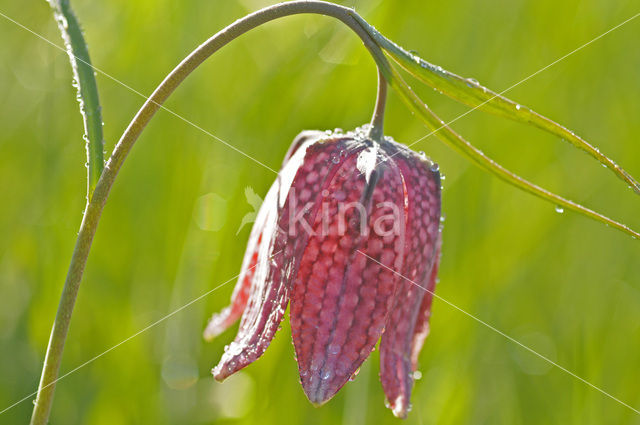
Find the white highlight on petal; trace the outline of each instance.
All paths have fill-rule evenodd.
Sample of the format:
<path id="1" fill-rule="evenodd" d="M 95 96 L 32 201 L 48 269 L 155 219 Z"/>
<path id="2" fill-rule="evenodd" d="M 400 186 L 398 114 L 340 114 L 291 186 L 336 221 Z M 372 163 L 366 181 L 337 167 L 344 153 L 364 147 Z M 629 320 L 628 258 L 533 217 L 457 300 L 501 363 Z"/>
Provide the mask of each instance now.
<path id="1" fill-rule="evenodd" d="M 376 165 L 378 150 L 376 147 L 369 147 L 361 152 L 358 156 L 356 166 L 359 172 L 364 175 L 367 183 L 368 183 L 372 172 Z"/>

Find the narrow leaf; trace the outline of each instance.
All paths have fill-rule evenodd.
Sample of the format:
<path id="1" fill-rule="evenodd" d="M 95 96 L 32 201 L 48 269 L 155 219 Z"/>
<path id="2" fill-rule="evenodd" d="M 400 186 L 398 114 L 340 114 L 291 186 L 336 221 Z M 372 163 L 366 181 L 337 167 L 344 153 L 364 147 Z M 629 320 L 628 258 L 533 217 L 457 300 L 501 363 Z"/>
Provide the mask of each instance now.
<path id="1" fill-rule="evenodd" d="M 95 74 L 91 64 L 88 48 L 78 21 L 72 10 L 68 0 L 47 0 L 52 8 L 66 48 L 72 68 L 74 80 L 74 86 L 78 89 L 77 97 L 84 123 L 84 138 L 86 142 L 88 177 L 88 202 L 91 198 L 95 187 L 101 175 L 104 166 L 103 157 L 104 144 L 101 111 Z"/>
<path id="2" fill-rule="evenodd" d="M 615 162 L 572 131 L 525 106 L 519 104 L 479 84 L 476 80 L 464 78 L 426 61 L 414 54 L 407 51 L 385 37 L 373 27 L 357 16 L 354 16 L 375 41 L 403 68 L 425 84 L 462 103 L 477 109 L 537 127 L 567 141 L 576 147 L 586 152 L 608 168 L 638 194 L 640 194 L 640 183 Z"/>
<path id="3" fill-rule="evenodd" d="M 387 63 L 387 68 L 383 71 L 392 88 L 396 89 L 402 100 L 423 122 L 429 130 L 433 131 L 441 140 L 458 151 L 481 167 L 508 183 L 527 192 L 550 202 L 565 209 L 573 211 L 620 230 L 640 240 L 640 234 L 631 229 L 627 226 L 574 202 L 564 198 L 534 184 L 513 173 L 497 163 L 463 138 L 448 126 L 436 115 L 427 106 L 411 89 L 393 66 Z"/>

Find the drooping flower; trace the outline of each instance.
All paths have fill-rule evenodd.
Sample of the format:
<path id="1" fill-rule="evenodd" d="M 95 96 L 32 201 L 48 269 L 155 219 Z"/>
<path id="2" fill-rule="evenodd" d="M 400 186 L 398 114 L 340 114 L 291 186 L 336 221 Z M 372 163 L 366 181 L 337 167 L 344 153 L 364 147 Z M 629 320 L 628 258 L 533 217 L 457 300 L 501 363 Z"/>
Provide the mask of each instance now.
<path id="1" fill-rule="evenodd" d="M 326 402 L 352 377 L 380 340 L 380 377 L 389 406 L 397 417 L 405 417 L 410 407 L 410 396 L 417 359 L 427 333 L 440 252 L 440 178 L 437 165 L 427 158 L 387 138 L 379 142 L 369 139 L 366 126 L 350 133 L 306 131 L 297 136 L 288 152 L 278 176 L 268 193 L 254 223 L 238 282 L 231 299 L 231 305 L 211 318 L 205 331 L 205 339 L 213 338 L 242 317 L 236 339 L 227 346 L 220 362 L 211 372 L 220 381 L 256 360 L 266 349 L 279 326 L 289 302 L 292 333 L 302 386 L 309 400 L 317 406 Z"/>

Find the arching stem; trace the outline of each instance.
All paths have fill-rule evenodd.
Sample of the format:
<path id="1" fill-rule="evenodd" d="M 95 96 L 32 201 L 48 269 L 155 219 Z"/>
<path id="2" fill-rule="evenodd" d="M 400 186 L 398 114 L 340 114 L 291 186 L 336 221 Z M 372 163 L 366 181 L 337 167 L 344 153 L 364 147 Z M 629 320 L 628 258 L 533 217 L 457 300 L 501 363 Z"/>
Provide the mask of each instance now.
<path id="1" fill-rule="evenodd" d="M 107 162 L 85 211 L 66 278 L 49 341 L 38 391 L 31 420 L 31 425 L 45 425 L 48 421 L 65 342 L 74 306 L 93 238 L 103 209 L 116 177 L 125 159 L 143 130 L 168 97 L 181 84 L 184 79 L 209 57 L 221 48 L 241 35 L 267 22 L 286 16 L 305 13 L 325 15 L 340 20 L 357 34 L 378 63 L 388 63 L 380 49 L 372 40 L 369 35 L 353 17 L 355 13 L 352 9 L 331 3 L 319 1 L 295 1 L 267 7 L 238 20 L 213 36 L 197 48 L 173 70 L 167 76 L 143 105 L 124 132 Z"/>

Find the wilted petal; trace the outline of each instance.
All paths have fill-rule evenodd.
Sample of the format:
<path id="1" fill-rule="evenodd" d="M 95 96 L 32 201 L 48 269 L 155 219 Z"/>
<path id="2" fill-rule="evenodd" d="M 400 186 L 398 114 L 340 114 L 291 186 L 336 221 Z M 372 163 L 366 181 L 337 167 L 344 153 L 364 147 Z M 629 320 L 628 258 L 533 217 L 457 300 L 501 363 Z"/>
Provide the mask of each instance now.
<path id="1" fill-rule="evenodd" d="M 371 142 L 356 142 L 357 149 L 347 150 L 340 160 L 340 169 L 332 179 L 327 191 L 322 196 L 323 212 L 317 216 L 313 226 L 314 233 L 304 252 L 297 277 L 294 283 L 291 304 L 291 326 L 303 390 L 312 403 L 321 404 L 331 398 L 354 374 L 373 349 L 383 330 L 398 277 L 389 270 L 402 267 L 402 257 L 398 254 L 404 244 L 404 211 L 400 171 L 392 164 L 381 164 L 380 149 Z"/>
<path id="2" fill-rule="evenodd" d="M 396 289 L 393 305 L 380 345 L 381 381 L 390 407 L 395 415 L 402 418 L 406 417 L 410 404 L 410 396 L 413 383 L 414 364 L 411 359 L 414 355 L 414 337 L 423 301 L 431 278 L 439 232 L 440 206 L 440 181 L 437 167 L 427 159 L 403 147 L 387 144 L 386 148 L 400 168 L 405 182 L 405 193 L 407 217 L 403 267 L 396 270 L 407 279 L 401 278 Z"/>
<path id="3" fill-rule="evenodd" d="M 252 362 L 262 354 L 270 343 L 283 317 L 289 297 L 291 281 L 296 274 L 300 258 L 307 244 L 309 234 L 305 223 L 312 223 L 319 206 L 320 193 L 324 190 L 338 167 L 332 159 L 339 155 L 343 145 L 341 140 L 335 139 L 317 142 L 313 139 L 303 142 L 284 166 L 276 181 L 276 207 L 268 209 L 259 249 L 249 301 L 243 314 L 238 333 L 234 341 L 226 348 L 221 360 L 213 370 L 214 378 L 221 380 Z"/>
<path id="4" fill-rule="evenodd" d="M 247 304 L 250 294 L 250 292 L 258 263 L 258 255 L 269 210 L 274 210 L 278 207 L 276 203 L 277 197 L 277 180 L 267 194 L 258 214 L 250 235 L 245 255 L 238 280 L 231 297 L 231 305 L 225 308 L 211 317 L 204 332 L 204 338 L 209 341 L 226 330 L 230 326 L 238 320 L 243 313 Z"/>
<path id="5" fill-rule="evenodd" d="M 264 228 L 269 210 L 277 211 L 277 195 L 279 182 L 277 179 L 268 192 L 261 206 L 251 231 L 237 284 L 232 294 L 230 305 L 218 313 L 213 314 L 206 327 L 204 333 L 205 340 L 210 340 L 217 336 L 238 320 L 245 310 L 249 297 L 255 272 L 258 262 L 258 254 Z M 297 135 L 287 152 L 283 161 L 283 168 L 295 152 L 305 143 L 325 136 L 324 132 L 308 130 Z"/>

